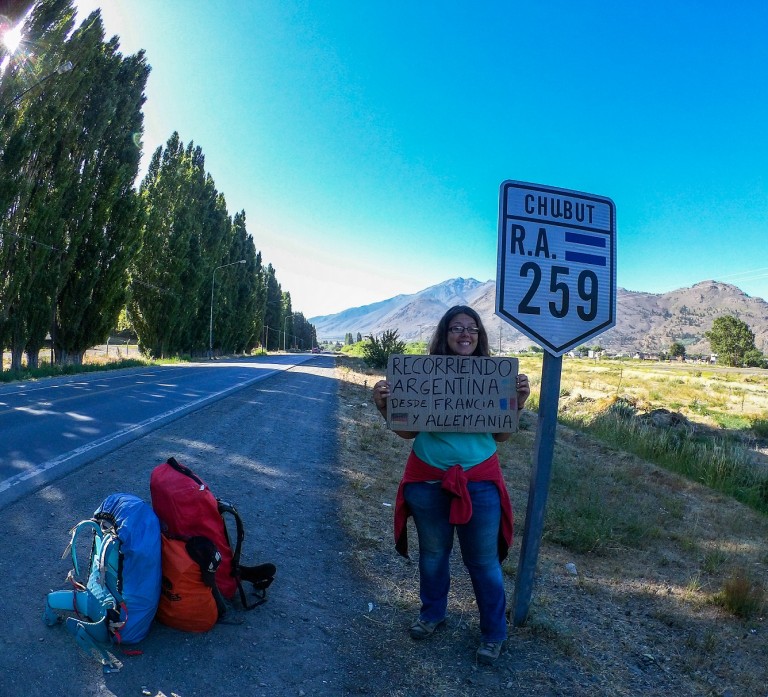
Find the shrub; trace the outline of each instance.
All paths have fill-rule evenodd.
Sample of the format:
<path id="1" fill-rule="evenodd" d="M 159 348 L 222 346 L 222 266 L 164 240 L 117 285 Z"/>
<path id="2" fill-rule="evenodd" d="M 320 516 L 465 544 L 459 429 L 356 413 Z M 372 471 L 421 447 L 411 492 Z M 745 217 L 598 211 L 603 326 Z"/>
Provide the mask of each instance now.
<path id="1" fill-rule="evenodd" d="M 743 570 L 737 569 L 725 583 L 722 590 L 714 599 L 717 603 L 738 617 L 749 619 L 762 613 L 766 605 L 765 591 L 761 583 L 752 581 Z"/>
<path id="2" fill-rule="evenodd" d="M 386 369 L 390 355 L 405 353 L 406 346 L 405 342 L 399 340 L 397 330 L 387 330 L 382 333 L 380 340 L 374 334 L 367 337 L 366 342 L 363 346 L 363 357 L 365 361 L 371 368 L 380 369 Z"/>
<path id="3" fill-rule="evenodd" d="M 768 438 L 768 419 L 764 418 L 757 418 L 752 421 L 751 425 L 751 429 L 755 434 L 758 438 Z"/>

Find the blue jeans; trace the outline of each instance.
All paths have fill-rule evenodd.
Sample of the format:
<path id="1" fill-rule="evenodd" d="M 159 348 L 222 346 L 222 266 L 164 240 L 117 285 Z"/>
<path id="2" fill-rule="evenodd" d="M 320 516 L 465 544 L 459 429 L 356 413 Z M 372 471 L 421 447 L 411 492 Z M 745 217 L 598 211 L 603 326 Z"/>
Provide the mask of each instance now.
<path id="1" fill-rule="evenodd" d="M 450 580 L 449 562 L 454 538 L 454 528 L 458 535 L 463 561 L 470 575 L 479 611 L 482 642 L 501 642 L 507 638 L 506 599 L 501 565 L 498 556 L 498 539 L 501 517 L 500 497 L 496 486 L 489 481 L 467 482 L 474 510 L 470 521 L 462 526 L 449 524 L 451 496 L 442 490 L 440 483 L 412 483 L 405 485 L 404 496 L 413 517 L 418 534 L 421 608 L 420 617 L 421 621 L 438 622 L 445 618 Z"/>

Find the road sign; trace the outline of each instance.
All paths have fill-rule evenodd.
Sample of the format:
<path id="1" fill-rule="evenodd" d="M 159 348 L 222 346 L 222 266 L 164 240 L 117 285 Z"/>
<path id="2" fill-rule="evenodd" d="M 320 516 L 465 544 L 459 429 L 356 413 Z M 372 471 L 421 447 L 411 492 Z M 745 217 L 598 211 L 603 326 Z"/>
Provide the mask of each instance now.
<path id="1" fill-rule="evenodd" d="M 552 187 L 514 181 L 504 181 L 500 188 L 499 227 L 497 270 L 496 313 L 555 357 L 559 356 L 616 325 L 616 224 L 614 202 L 605 197 Z"/>

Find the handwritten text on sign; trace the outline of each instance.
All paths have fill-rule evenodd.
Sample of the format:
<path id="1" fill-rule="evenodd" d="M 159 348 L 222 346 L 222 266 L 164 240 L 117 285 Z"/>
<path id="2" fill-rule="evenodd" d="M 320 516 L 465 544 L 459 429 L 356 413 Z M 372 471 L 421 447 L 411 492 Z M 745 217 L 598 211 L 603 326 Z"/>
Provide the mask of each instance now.
<path id="1" fill-rule="evenodd" d="M 403 355 L 390 355 L 387 371 L 387 379 L 391 390 L 388 402 L 387 425 L 392 430 L 475 432 L 515 432 L 518 420 L 516 385 L 518 362 L 516 358 L 498 357 Z"/>

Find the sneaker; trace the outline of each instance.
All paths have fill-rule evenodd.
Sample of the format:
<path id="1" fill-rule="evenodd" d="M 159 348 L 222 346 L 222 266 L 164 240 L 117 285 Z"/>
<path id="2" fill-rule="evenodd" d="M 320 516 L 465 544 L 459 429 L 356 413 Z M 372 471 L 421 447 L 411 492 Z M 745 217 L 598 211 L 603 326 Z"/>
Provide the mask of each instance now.
<path id="1" fill-rule="evenodd" d="M 498 658 L 503 647 L 503 642 L 482 642 L 477 650 L 476 655 L 477 660 L 480 664 L 487 665 L 492 665 Z"/>
<path id="2" fill-rule="evenodd" d="M 433 635 L 437 629 L 444 621 L 433 622 L 423 621 L 419 619 L 411 626 L 409 632 L 412 639 L 417 640 L 425 639 Z"/>

